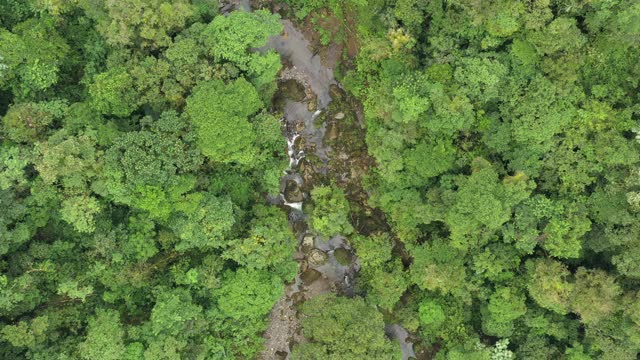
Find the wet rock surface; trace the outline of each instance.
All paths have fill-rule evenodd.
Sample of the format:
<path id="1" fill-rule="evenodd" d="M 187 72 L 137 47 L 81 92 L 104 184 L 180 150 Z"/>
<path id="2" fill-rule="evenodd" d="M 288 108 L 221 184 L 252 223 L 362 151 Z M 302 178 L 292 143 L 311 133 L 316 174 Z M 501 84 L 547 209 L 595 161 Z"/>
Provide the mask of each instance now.
<path id="1" fill-rule="evenodd" d="M 303 253 L 308 253 L 313 249 L 314 245 L 314 241 L 315 239 L 313 235 L 307 234 L 308 235 L 304 235 L 301 244 L 300 248 Z"/>
<path id="2" fill-rule="evenodd" d="M 290 203 L 297 202 L 302 202 L 304 199 L 304 194 L 301 189 L 298 183 L 294 180 L 287 180 L 285 186 L 284 197 L 286 201 Z"/>
<path id="3" fill-rule="evenodd" d="M 318 249 L 313 249 L 309 252 L 308 257 L 308 261 L 310 265 L 319 266 L 320 266 L 326 263 L 328 257 L 326 253 Z"/>
<path id="4" fill-rule="evenodd" d="M 304 83 L 309 86 L 311 91 L 317 98 L 318 103 L 317 107 L 321 109 L 327 106 L 331 101 L 330 89 L 331 85 L 337 84 L 332 70 L 324 66 L 319 55 L 313 53 L 309 42 L 305 37 L 302 31 L 296 28 L 291 21 L 286 19 L 282 21 L 284 29 L 283 35 L 272 37 L 264 48 L 264 50 L 273 49 L 279 53 L 285 62 L 292 64 L 292 69 L 284 72 L 286 77 L 287 71 L 292 71 L 299 74 L 297 79 L 304 78 Z"/>
<path id="5" fill-rule="evenodd" d="M 300 264 L 300 270 L 293 282 L 287 285 L 284 294 L 273 307 L 265 335 L 265 348 L 260 359 L 289 359 L 291 349 L 294 344 L 305 342 L 298 318 L 298 306 L 306 300 L 327 292 L 335 292 L 348 296 L 355 295 L 357 275 L 360 267 L 357 257 L 346 238 L 340 235 L 328 238 L 310 232 L 303 206 L 309 192 L 316 184 L 332 179 L 338 181 L 339 185 L 347 190 L 349 201 L 355 204 L 366 204 L 366 195 L 362 189 L 361 180 L 371 162 L 366 151 L 361 112 L 358 104 L 349 100 L 335 79 L 332 68 L 324 65 L 322 60 L 313 50 L 303 32 L 299 30 L 288 20 L 282 20 L 284 31 L 282 35 L 271 38 L 266 46 L 256 51 L 276 50 L 281 56 L 285 68 L 281 71 L 274 103 L 275 112 L 281 112 L 283 133 L 286 138 L 289 167 L 281 179 L 280 194 L 267 196 L 266 202 L 287 209 L 290 223 L 298 239 L 298 250 L 294 257 Z M 220 2 L 221 13 L 225 14 L 236 9 L 251 11 L 250 0 L 224 0 Z M 380 226 L 379 217 L 367 210 L 356 210 L 358 223 Z M 389 337 L 398 338 L 405 353 L 410 355 L 413 351 L 410 342 L 400 340 L 403 334 L 396 329 L 389 333 Z"/>
<path id="6" fill-rule="evenodd" d="M 385 327 L 385 332 L 388 337 L 397 341 L 400 343 L 402 354 L 402 359 L 405 360 L 416 358 L 416 355 L 413 348 L 413 343 L 411 342 L 410 335 L 407 330 L 398 324 L 387 324 Z"/>
<path id="7" fill-rule="evenodd" d="M 315 281 L 319 279 L 322 275 L 319 271 L 315 270 L 316 269 L 309 268 L 300 274 L 300 278 L 303 283 L 303 284 L 308 285 L 312 284 Z"/>
<path id="8" fill-rule="evenodd" d="M 345 266 L 350 265 L 353 259 L 353 255 L 352 252 L 344 248 L 339 248 L 335 250 L 334 250 L 333 254 L 339 264 Z"/>
<path id="9" fill-rule="evenodd" d="M 273 38 L 265 49 L 272 48 L 279 52 L 286 67 L 281 71 L 279 85 L 274 104 L 275 110 L 282 113 L 283 134 L 287 138 L 290 167 L 281 180 L 281 195 L 268 197 L 269 202 L 288 208 L 290 222 L 299 240 L 296 258 L 300 263 L 299 273 L 294 282 L 286 287 L 285 294 L 272 309 L 269 327 L 265 333 L 266 344 L 261 359 L 277 359 L 290 352 L 292 344 L 304 342 L 296 315 L 298 305 L 308 299 L 330 291 L 353 295 L 355 291 L 355 281 L 359 266 L 351 248 L 345 238 L 339 237 L 325 239 L 309 231 L 303 208 L 307 193 L 319 182 L 326 179 L 332 154 L 331 148 L 326 143 L 327 124 L 325 110 L 332 100 L 332 94 L 336 94 L 336 83 L 331 70 L 324 68 L 316 55 L 312 54 L 304 36 L 288 21 L 284 19 L 285 35 Z"/>

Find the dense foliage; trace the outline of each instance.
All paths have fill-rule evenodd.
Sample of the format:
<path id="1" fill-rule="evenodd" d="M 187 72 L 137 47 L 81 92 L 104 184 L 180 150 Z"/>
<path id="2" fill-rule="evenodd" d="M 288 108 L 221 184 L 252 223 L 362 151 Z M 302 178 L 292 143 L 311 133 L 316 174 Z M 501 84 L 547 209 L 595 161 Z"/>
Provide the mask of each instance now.
<path id="1" fill-rule="evenodd" d="M 277 192 L 279 175 L 287 164 L 278 120 L 266 112 L 281 64 L 278 54 L 251 52 L 282 29 L 278 17 L 266 11 L 218 16 L 216 6 L 203 1 L 126 0 L 122 1 L 3 1 L 0 5 L 0 110 L 2 129 L 0 148 L 0 316 L 0 359 L 178 359 L 253 358 L 260 350 L 268 313 L 298 268 L 291 256 L 296 244 L 283 211 L 263 205 L 264 192 Z"/>
<path id="2" fill-rule="evenodd" d="M 369 301 L 391 311 L 390 317 L 421 335 L 424 347 L 437 350 L 437 358 L 489 358 L 494 350 L 478 348 L 504 338 L 517 359 L 568 358 L 636 359 L 640 346 L 640 323 L 637 318 L 640 237 L 638 197 L 639 147 L 636 134 L 640 112 L 638 95 L 640 7 L 636 1 L 533 1 L 399 0 L 390 2 L 368 2 L 367 9 L 378 17 L 377 26 L 359 27 L 361 47 L 354 69 L 348 72 L 343 82 L 364 102 L 369 152 L 378 163 L 368 180 L 371 205 L 384 210 L 400 250 L 410 259 L 402 269 L 394 265 L 386 238 L 377 235 L 354 242 L 363 261 L 364 288 Z M 382 287 L 379 273 L 396 274 Z M 364 10 L 353 4 L 355 14 Z"/>
<path id="3" fill-rule="evenodd" d="M 383 359 L 399 358 L 399 349 L 384 335 L 384 323 L 382 315 L 372 307 L 367 305 L 362 298 L 357 298 L 336 297 L 332 294 L 325 294 L 307 301 L 303 306 L 303 326 L 306 336 L 310 341 L 295 348 L 291 358 L 298 360 L 309 359 L 339 359 L 352 360 L 376 358 Z"/>
<path id="4" fill-rule="evenodd" d="M 341 174 L 328 174 L 309 191 L 308 230 L 321 237 L 346 236 L 360 264 L 354 297 L 331 294 L 314 295 L 299 308 L 304 341 L 292 348 L 293 359 L 399 359 L 401 347 L 385 334 L 385 324 L 399 324 L 410 332 L 417 357 L 443 359 L 637 359 L 640 348 L 640 103 L 640 3 L 632 0 L 283 0 L 282 12 L 324 45 L 344 54 L 336 73 L 364 122 L 353 136 L 364 136 L 372 162 L 360 190 Z M 0 6 L 0 359 L 254 359 L 262 350 L 269 313 L 299 269 L 293 258 L 297 242 L 284 211 L 265 202 L 265 195 L 279 192 L 279 179 L 287 165 L 285 140 L 271 105 L 282 60 L 274 51 L 255 51 L 283 29 L 279 15 L 263 10 L 218 14 L 217 2 L 202 0 L 4 0 Z"/>

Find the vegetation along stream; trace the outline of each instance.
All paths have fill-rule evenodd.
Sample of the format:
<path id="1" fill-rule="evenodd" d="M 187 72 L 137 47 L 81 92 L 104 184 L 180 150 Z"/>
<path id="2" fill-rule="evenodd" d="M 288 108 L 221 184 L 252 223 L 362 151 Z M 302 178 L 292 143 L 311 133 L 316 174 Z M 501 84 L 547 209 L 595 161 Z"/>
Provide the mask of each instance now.
<path id="1" fill-rule="evenodd" d="M 305 301 L 322 294 L 332 292 L 347 296 L 355 296 L 359 261 L 345 234 L 327 236 L 311 229 L 305 212 L 310 194 L 316 185 L 334 180 L 344 187 L 352 186 L 350 200 L 354 202 L 364 195 L 359 179 L 364 173 L 370 161 L 363 141 L 364 131 L 357 103 L 348 101 L 347 96 L 335 79 L 333 71 L 313 49 L 305 34 L 288 19 L 282 19 L 284 31 L 281 35 L 271 37 L 266 46 L 256 50 L 262 52 L 274 50 L 281 56 L 283 67 L 279 77 L 278 88 L 274 102 L 274 110 L 282 115 L 281 119 L 283 134 L 286 138 L 289 166 L 281 178 L 280 193 L 267 199 L 270 204 L 284 207 L 289 212 L 289 220 L 299 242 L 296 257 L 300 264 L 299 271 L 294 281 L 285 288 L 285 293 L 275 305 L 271 313 L 269 326 L 265 333 L 265 350 L 260 356 L 264 359 L 289 359 L 292 345 L 305 341 L 299 321 L 298 307 Z M 407 331 L 397 324 L 390 324 L 386 326 L 386 335 L 400 342 L 404 360 L 415 355 Z M 248 0 L 235 3 L 235 8 L 240 11 L 251 11 Z M 332 144 L 338 145 L 332 150 Z"/>
<path id="2" fill-rule="evenodd" d="M 111 0 L 0 0 L 0 359 L 149 360 L 213 359 L 320 360 L 548 360 L 638 360 L 640 352 L 640 28 L 640 0 Z"/>

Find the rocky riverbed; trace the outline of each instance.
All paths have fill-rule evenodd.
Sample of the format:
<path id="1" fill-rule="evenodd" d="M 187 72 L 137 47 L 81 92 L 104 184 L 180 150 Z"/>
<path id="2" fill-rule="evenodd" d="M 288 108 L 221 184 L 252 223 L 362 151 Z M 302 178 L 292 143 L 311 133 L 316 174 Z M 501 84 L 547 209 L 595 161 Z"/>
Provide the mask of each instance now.
<path id="1" fill-rule="evenodd" d="M 305 36 L 291 21 L 284 19 L 282 23 L 284 30 L 281 35 L 272 37 L 266 46 L 256 51 L 274 50 L 280 54 L 283 65 L 273 106 L 275 112 L 282 114 L 282 131 L 287 140 L 287 152 L 289 159 L 289 167 L 282 176 L 279 194 L 270 195 L 267 200 L 271 204 L 282 207 L 287 210 L 290 222 L 298 240 L 298 247 L 295 257 L 300 264 L 298 274 L 293 282 L 287 285 L 284 294 L 272 309 L 268 328 L 265 332 L 265 347 L 260 359 L 288 359 L 293 345 L 305 341 L 298 319 L 298 307 L 306 300 L 327 292 L 333 292 L 348 296 L 354 296 L 356 292 L 357 274 L 360 268 L 358 259 L 347 238 L 340 235 L 328 238 L 310 231 L 304 209 L 311 190 L 315 185 L 333 181 L 346 190 L 347 196 L 356 215 L 353 222 L 357 230 L 366 234 L 369 229 L 384 227 L 382 217 L 366 206 L 366 194 L 363 189 L 362 179 L 373 162 L 367 153 L 364 137 L 364 128 L 360 105 L 343 91 L 336 80 L 331 66 L 324 64 Z M 396 339 L 401 343 L 405 359 L 413 355 L 412 344 L 406 341 L 406 332 L 398 325 L 390 325 L 387 330 L 389 337 Z M 239 9 L 250 12 L 249 2 L 235 0 L 222 9 Z"/>
<path id="2" fill-rule="evenodd" d="M 285 293 L 271 311 L 269 328 L 265 333 L 265 350 L 262 355 L 262 359 L 287 359 L 293 344 L 305 341 L 298 322 L 297 305 L 312 297 L 330 291 L 353 295 L 356 274 L 359 269 L 357 259 L 346 238 L 338 236 L 326 239 L 309 231 L 302 206 L 308 198 L 308 194 L 315 184 L 328 174 L 332 152 L 325 140 L 327 133 L 327 124 L 318 120 L 332 100 L 332 88 L 337 86 L 331 70 L 323 66 L 319 57 L 311 52 L 310 47 L 303 35 L 287 20 L 282 20 L 285 30 L 283 35 L 272 38 L 263 50 L 274 49 L 280 53 L 285 67 L 280 74 L 279 90 L 274 101 L 275 110 L 282 113 L 283 132 L 287 139 L 290 167 L 281 179 L 281 194 L 270 199 L 271 203 L 289 207 L 289 217 L 299 242 L 296 258 L 300 263 L 300 270 L 294 282 L 286 287 Z"/>

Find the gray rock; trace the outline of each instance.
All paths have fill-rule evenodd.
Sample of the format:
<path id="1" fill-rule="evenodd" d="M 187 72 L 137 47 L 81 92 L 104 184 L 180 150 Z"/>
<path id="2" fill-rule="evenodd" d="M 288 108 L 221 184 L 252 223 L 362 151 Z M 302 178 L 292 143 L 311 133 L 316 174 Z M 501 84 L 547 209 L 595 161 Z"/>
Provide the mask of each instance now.
<path id="1" fill-rule="evenodd" d="M 317 266 L 322 265 L 327 261 L 327 254 L 324 252 L 318 249 L 312 249 L 308 257 L 309 264 Z"/>
<path id="2" fill-rule="evenodd" d="M 304 194 L 295 180 L 287 180 L 284 193 L 284 197 L 287 203 L 296 203 L 304 201 Z"/>
<path id="3" fill-rule="evenodd" d="M 314 246 L 314 236 L 309 234 L 304 236 L 302 240 L 301 249 L 304 253 L 308 253 Z"/>
<path id="4" fill-rule="evenodd" d="M 321 274 L 320 272 L 314 269 L 307 269 L 307 270 L 300 274 L 300 278 L 305 285 L 309 285 L 319 278 L 320 278 Z"/>

